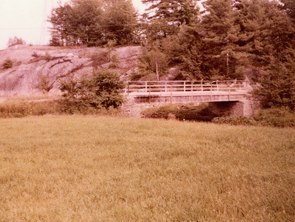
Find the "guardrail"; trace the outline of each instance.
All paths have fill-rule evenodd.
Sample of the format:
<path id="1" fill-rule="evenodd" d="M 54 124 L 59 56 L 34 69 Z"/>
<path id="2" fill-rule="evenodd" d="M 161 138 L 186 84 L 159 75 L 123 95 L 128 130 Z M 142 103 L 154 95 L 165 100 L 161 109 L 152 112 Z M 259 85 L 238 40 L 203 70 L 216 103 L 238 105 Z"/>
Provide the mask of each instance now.
<path id="1" fill-rule="evenodd" d="M 236 91 L 247 90 L 248 82 L 246 81 L 231 80 L 221 81 L 204 81 L 199 81 L 131 81 L 127 82 L 127 86 L 124 92 L 128 94 L 132 93 L 141 94 L 154 93 L 163 92 L 167 93 L 171 92 L 175 93 L 176 92 L 180 93 L 181 92 L 200 92 L 209 91 L 232 92 Z"/>

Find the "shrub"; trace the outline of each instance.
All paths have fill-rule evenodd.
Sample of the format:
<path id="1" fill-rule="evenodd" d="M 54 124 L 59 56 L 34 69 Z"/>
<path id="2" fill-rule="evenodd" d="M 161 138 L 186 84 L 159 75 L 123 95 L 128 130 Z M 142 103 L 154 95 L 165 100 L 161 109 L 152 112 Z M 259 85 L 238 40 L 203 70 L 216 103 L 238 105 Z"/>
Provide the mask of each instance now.
<path id="1" fill-rule="evenodd" d="M 3 68 L 8 69 L 8 68 L 12 68 L 13 64 L 13 61 L 9 58 L 8 58 L 4 61 L 3 66 Z"/>
<path id="2" fill-rule="evenodd" d="M 43 57 L 45 60 L 49 62 L 52 58 L 52 57 L 47 51 Z"/>
<path id="3" fill-rule="evenodd" d="M 295 113 L 290 110 L 290 109 L 286 107 L 281 107 L 283 108 L 272 108 L 260 110 L 255 114 L 254 119 L 259 122 L 260 125 L 266 126 L 285 127 L 294 127 L 295 125 Z"/>
<path id="4" fill-rule="evenodd" d="M 101 51 L 103 52 L 97 52 L 92 54 L 90 58 L 91 58 L 92 64 L 92 65 L 94 68 L 98 68 L 98 66 L 102 66 L 101 65 L 109 62 L 110 61 L 109 57 L 109 53 L 105 51 Z"/>
<path id="5" fill-rule="evenodd" d="M 242 116 L 226 116 L 214 118 L 212 122 L 215 123 L 221 124 L 240 125 L 258 125 L 262 126 L 281 127 L 294 127 L 295 125 L 295 113 L 293 112 L 288 108 L 270 108 L 268 109 L 263 109 L 258 111 L 254 116 L 254 118 L 250 118 Z"/>
<path id="6" fill-rule="evenodd" d="M 39 89 L 41 89 L 43 93 L 47 93 L 52 89 L 53 85 L 52 83 L 51 85 L 48 79 L 45 75 L 40 75 L 39 78 L 38 85 Z"/>
<path id="7" fill-rule="evenodd" d="M 64 112 L 71 112 L 78 111 L 82 113 L 88 112 L 91 109 L 99 109 L 104 108 L 108 109 L 112 107 L 116 109 L 122 105 L 123 101 L 123 97 L 120 92 L 124 89 L 124 85 L 117 74 L 108 70 L 98 70 L 94 72 L 92 77 L 87 79 L 75 80 L 72 78 L 65 82 L 61 82 L 60 90 L 63 92 L 64 102 Z"/>

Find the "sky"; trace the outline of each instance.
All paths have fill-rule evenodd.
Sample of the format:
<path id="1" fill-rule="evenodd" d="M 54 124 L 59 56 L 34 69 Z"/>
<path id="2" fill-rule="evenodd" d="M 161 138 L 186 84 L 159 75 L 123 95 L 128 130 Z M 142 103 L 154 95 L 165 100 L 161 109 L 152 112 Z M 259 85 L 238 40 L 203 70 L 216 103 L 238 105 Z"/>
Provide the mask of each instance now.
<path id="1" fill-rule="evenodd" d="M 50 13 L 52 8 L 58 7 L 58 2 L 61 1 L 63 5 L 67 0 L 0 0 L 0 50 L 5 49 L 10 38 L 16 37 L 24 39 L 27 44 L 39 45 L 43 45 L 48 44 L 50 37 L 50 33 L 48 28 L 51 24 L 46 21 Z M 132 0 L 135 8 L 141 13 L 144 11 L 144 6 L 141 2 L 141 0 Z"/>

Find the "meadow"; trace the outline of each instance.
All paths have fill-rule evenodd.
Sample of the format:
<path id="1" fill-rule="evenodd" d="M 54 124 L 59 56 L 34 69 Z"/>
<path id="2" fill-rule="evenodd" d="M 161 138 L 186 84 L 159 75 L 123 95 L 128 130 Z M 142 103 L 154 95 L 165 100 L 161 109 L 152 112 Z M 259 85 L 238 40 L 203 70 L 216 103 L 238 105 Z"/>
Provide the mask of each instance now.
<path id="1" fill-rule="evenodd" d="M 46 115 L 44 116 L 31 116 L 19 119 L 13 118 L 0 119 L 0 221 L 159 221 L 295 221 L 295 128 L 277 128 L 250 126 L 217 125 L 209 123 L 183 122 L 172 120 L 136 119 L 118 117 L 71 115 Z"/>

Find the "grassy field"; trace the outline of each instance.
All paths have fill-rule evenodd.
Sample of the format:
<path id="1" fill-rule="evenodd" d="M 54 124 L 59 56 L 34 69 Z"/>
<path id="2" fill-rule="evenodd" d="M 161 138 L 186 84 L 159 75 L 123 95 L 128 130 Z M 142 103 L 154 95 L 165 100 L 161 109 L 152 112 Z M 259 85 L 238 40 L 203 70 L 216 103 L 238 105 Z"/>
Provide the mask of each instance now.
<path id="1" fill-rule="evenodd" d="M 0 221 L 180 221 L 295 221 L 295 130 L 288 128 L 283 129 L 260 127 L 217 125 L 212 124 L 143 119 L 136 119 L 96 116 L 56 116 L 28 117 L 20 119 L 0 119 Z"/>

